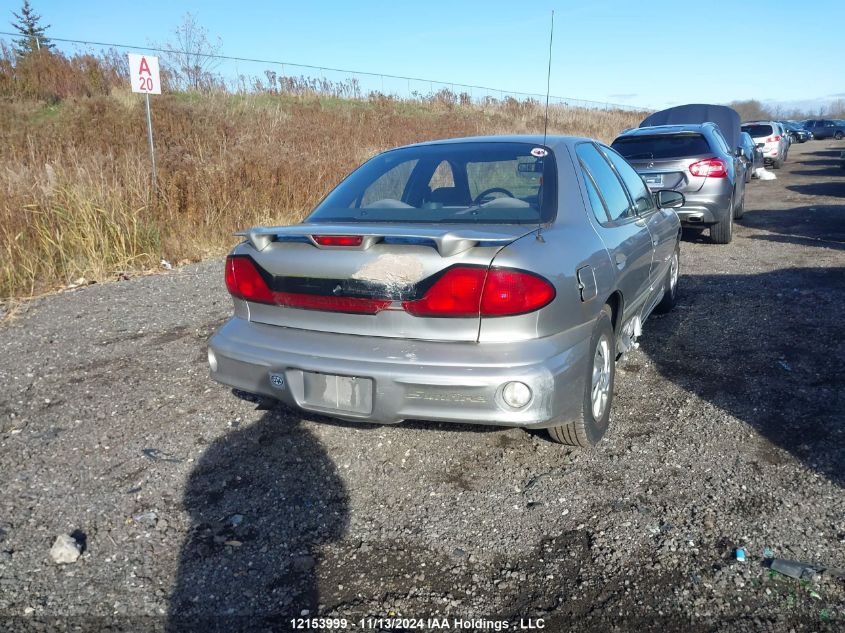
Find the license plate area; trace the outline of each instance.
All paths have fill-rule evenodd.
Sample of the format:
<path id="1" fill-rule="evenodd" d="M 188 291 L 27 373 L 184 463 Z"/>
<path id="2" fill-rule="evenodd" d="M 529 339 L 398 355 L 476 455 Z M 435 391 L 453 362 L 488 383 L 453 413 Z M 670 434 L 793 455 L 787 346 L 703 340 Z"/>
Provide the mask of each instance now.
<path id="1" fill-rule="evenodd" d="M 326 374 L 314 372 L 301 371 L 302 378 L 300 404 L 305 408 L 329 412 L 346 413 L 364 415 L 372 414 L 373 404 L 373 382 L 371 378 Z"/>
<path id="2" fill-rule="evenodd" d="M 647 174 L 642 176 L 645 182 L 650 189 L 659 188 L 663 186 L 663 174 Z"/>

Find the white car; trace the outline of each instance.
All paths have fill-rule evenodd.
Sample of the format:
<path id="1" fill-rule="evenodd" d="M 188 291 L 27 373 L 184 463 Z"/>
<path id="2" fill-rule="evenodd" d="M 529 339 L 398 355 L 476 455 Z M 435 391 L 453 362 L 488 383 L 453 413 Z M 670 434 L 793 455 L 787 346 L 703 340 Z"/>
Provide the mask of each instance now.
<path id="1" fill-rule="evenodd" d="M 780 123 L 775 121 L 760 121 L 756 122 L 747 122 L 741 125 L 741 130 L 749 134 L 757 146 L 762 151 L 765 163 L 771 165 L 772 169 L 779 169 L 786 160 L 789 147 L 789 136 Z"/>

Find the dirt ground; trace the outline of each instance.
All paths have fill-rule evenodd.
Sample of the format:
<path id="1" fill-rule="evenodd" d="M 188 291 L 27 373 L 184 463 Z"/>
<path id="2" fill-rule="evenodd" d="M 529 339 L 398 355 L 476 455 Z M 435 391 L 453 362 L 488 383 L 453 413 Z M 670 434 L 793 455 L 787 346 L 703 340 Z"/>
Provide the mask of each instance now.
<path id="1" fill-rule="evenodd" d="M 205 340 L 231 313 L 220 260 L 111 284 L 96 285 L 38 300 L 0 329 L 0 631 L 290 630 L 294 616 L 346 618 L 348 630 L 435 630 L 428 618 L 449 618 L 450 628 L 488 631 L 541 625 L 550 631 L 840 631 L 845 629 L 845 581 L 829 573 L 799 581 L 768 570 L 764 559 L 777 557 L 845 568 L 845 340 L 842 323 L 845 283 L 845 173 L 836 160 L 845 143 L 815 141 L 794 146 L 776 181 L 751 181 L 745 214 L 730 245 L 717 247 L 701 236 L 684 237 L 678 309 L 646 323 L 640 347 L 619 363 L 610 433 L 594 450 L 569 452 L 535 432 L 414 422 L 388 427 L 352 424 L 281 410 L 264 411 L 207 378 Z M 85 549 L 75 563 L 57 565 L 49 551 L 58 534 L 71 534 Z M 360 622 L 365 616 L 423 620 Z M 747 549 L 746 563 L 735 561 L 736 547 Z"/>

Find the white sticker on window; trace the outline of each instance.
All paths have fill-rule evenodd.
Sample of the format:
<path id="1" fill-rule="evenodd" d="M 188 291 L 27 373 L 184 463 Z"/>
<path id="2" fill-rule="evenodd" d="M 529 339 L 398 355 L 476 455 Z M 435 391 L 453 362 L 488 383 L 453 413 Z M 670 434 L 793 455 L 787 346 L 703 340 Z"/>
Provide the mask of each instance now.
<path id="1" fill-rule="evenodd" d="M 546 149 L 540 147 L 536 147 L 531 150 L 531 155 L 539 158 L 547 156 L 548 152 Z"/>

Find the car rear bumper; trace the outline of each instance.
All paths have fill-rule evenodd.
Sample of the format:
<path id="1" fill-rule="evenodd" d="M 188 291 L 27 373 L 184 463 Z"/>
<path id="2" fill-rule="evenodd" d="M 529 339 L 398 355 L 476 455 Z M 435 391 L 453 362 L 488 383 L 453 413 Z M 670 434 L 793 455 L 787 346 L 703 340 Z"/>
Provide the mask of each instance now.
<path id="1" fill-rule="evenodd" d="M 261 324 L 235 317 L 226 322 L 208 342 L 212 378 L 220 383 L 255 394 L 275 398 L 291 406 L 339 418 L 389 424 L 408 419 L 540 428 L 574 420 L 580 416 L 589 364 L 588 354 L 591 326 L 587 324 L 547 338 L 505 343 L 463 343 L 422 341 L 318 332 Z M 363 412 L 346 400 L 340 408 L 324 405 L 330 390 L 339 389 L 336 383 L 324 382 L 314 374 L 357 378 L 355 384 L 370 394 L 356 399 Z M 518 410 L 508 407 L 502 399 L 502 389 L 508 381 L 519 381 L 529 386 L 533 395 L 527 405 Z M 314 398 L 315 383 L 327 392 Z"/>
<path id="2" fill-rule="evenodd" d="M 685 205 L 676 211 L 683 225 L 690 226 L 710 225 L 721 221 L 727 218 L 731 204 L 731 192 L 724 193 L 690 194 L 685 196 Z"/>

